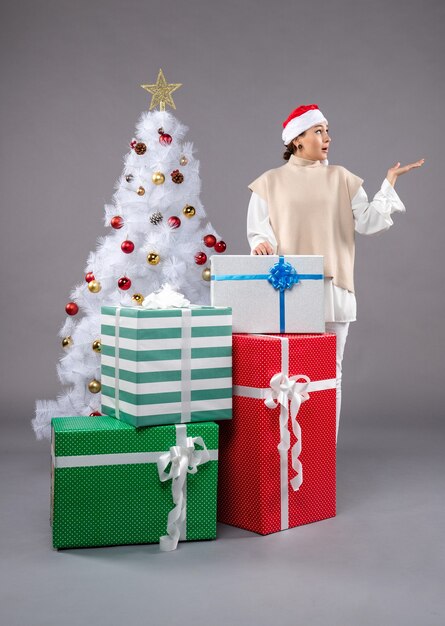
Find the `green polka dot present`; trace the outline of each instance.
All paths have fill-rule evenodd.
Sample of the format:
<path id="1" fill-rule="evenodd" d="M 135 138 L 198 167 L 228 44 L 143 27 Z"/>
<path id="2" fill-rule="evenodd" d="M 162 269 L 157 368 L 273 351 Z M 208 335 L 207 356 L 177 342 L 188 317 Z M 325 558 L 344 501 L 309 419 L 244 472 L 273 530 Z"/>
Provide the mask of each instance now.
<path id="1" fill-rule="evenodd" d="M 103 306 L 101 332 L 101 366 L 102 412 L 137 427 L 144 426 L 232 419 L 232 311 L 230 307 L 217 307 L 195 306 L 176 308 L 149 309 L 138 306 L 131 307 Z"/>
<path id="2" fill-rule="evenodd" d="M 137 429 L 108 416 L 90 417 L 61 417 L 52 419 L 52 462 L 51 517 L 54 548 L 68 548 L 151 543 L 160 542 L 161 551 L 174 550 L 180 540 L 214 539 L 216 535 L 216 505 L 218 458 L 218 426 L 214 423 L 180 424 Z"/>

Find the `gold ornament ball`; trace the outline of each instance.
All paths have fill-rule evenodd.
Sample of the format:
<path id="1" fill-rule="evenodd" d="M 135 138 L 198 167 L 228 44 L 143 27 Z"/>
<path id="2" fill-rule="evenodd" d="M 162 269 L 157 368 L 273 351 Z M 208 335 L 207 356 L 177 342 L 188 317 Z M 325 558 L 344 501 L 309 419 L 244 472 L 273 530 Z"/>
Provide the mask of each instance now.
<path id="1" fill-rule="evenodd" d="M 101 286 L 100 282 L 96 280 L 93 280 L 88 283 L 88 288 L 92 293 L 96 293 L 100 292 L 102 287 Z"/>
<path id="2" fill-rule="evenodd" d="M 71 336 L 67 336 L 62 339 L 62 346 L 63 348 L 67 348 L 73 345 L 73 341 Z"/>
<path id="3" fill-rule="evenodd" d="M 155 172 L 152 176 L 152 182 L 157 185 L 163 184 L 165 181 L 165 177 L 163 173 L 161 172 Z"/>
<path id="4" fill-rule="evenodd" d="M 211 272 L 210 268 L 205 268 L 202 272 L 202 276 L 203 280 L 208 281 L 212 280 L 211 279 Z"/>
<path id="5" fill-rule="evenodd" d="M 99 339 L 97 339 L 92 342 L 92 350 L 97 353 L 101 353 L 101 340 Z"/>
<path id="6" fill-rule="evenodd" d="M 190 205 L 186 205 L 183 209 L 183 211 L 182 211 L 185 217 L 189 218 L 193 217 L 196 213 L 196 211 L 194 207 Z"/>
<path id="7" fill-rule="evenodd" d="M 88 388 L 90 392 L 95 394 L 100 392 L 101 390 L 101 384 L 99 380 L 93 379 L 88 384 Z"/>
<path id="8" fill-rule="evenodd" d="M 160 256 L 158 253 L 154 252 L 150 252 L 147 256 L 147 262 L 152 265 L 157 265 L 160 261 Z"/>
<path id="9" fill-rule="evenodd" d="M 142 305 L 144 299 L 143 295 L 139 293 L 135 293 L 132 297 L 132 301 L 137 305 Z"/>
<path id="10" fill-rule="evenodd" d="M 137 190 L 137 194 L 140 196 L 143 196 L 145 194 L 145 190 L 144 187 L 140 186 Z"/>
<path id="11" fill-rule="evenodd" d="M 179 162 L 181 166 L 184 166 L 188 164 L 188 160 L 186 156 L 183 156 L 181 157 Z"/>

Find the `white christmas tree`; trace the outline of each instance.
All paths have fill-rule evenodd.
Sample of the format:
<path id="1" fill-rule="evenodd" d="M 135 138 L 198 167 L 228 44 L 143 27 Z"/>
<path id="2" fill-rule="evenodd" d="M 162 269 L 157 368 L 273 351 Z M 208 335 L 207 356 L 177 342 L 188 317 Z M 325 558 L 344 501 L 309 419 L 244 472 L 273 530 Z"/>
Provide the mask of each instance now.
<path id="1" fill-rule="evenodd" d="M 206 219 L 206 214 L 200 199 L 199 161 L 193 157 L 193 143 L 183 141 L 188 129 L 164 108 L 166 104 L 176 109 L 171 95 L 181 84 L 167 84 L 161 69 L 156 84 L 141 86 L 152 94 L 150 110 L 142 114 L 136 128 L 136 136 L 131 142 L 122 174 L 117 182 L 112 204 L 105 206 L 105 225 L 111 229 L 108 235 L 99 238 L 96 251 L 90 253 L 85 270 L 85 280 L 73 289 L 66 310 L 68 316 L 59 333 L 64 351 L 57 368 L 60 381 L 67 389 L 55 400 L 37 400 L 33 427 L 37 438 L 49 437 L 51 417 L 100 414 L 100 313 L 102 305 L 138 306 L 142 304 L 144 297 L 168 283 L 192 302 L 198 304 L 208 304 L 210 272 L 208 254 L 225 252 L 226 246 Z"/>

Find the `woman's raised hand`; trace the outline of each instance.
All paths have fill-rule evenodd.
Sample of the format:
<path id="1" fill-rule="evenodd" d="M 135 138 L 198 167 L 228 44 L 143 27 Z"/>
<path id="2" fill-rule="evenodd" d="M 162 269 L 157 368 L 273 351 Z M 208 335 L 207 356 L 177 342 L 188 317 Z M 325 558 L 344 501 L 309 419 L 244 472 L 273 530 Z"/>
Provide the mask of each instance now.
<path id="1" fill-rule="evenodd" d="M 253 250 L 253 254 L 256 255 L 270 255 L 275 254 L 271 245 L 268 241 L 264 241 L 257 245 Z"/>
<path id="2" fill-rule="evenodd" d="M 414 168 L 417 168 L 422 166 L 425 160 L 426 159 L 422 158 L 421 159 L 413 163 L 405 165 L 406 166 L 401 166 L 400 162 L 397 162 L 394 166 L 389 169 L 386 177 L 390 183 L 394 187 L 397 177 L 409 171 Z"/>

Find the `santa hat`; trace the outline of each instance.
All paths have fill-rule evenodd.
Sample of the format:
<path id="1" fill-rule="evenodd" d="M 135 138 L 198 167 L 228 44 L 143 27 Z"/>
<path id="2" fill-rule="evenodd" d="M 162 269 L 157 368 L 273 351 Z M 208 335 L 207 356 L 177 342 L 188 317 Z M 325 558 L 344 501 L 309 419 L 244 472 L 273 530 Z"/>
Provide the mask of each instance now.
<path id="1" fill-rule="evenodd" d="M 323 122 L 327 124 L 327 120 L 321 112 L 316 104 L 312 104 L 308 105 L 301 105 L 293 111 L 283 123 L 283 127 L 282 138 L 285 145 L 288 145 L 289 143 L 303 132 L 315 125 Z"/>

